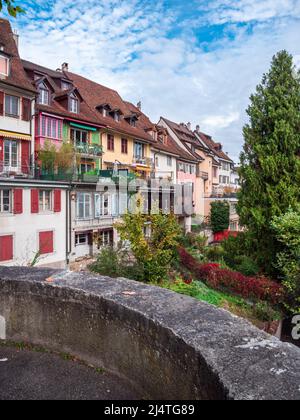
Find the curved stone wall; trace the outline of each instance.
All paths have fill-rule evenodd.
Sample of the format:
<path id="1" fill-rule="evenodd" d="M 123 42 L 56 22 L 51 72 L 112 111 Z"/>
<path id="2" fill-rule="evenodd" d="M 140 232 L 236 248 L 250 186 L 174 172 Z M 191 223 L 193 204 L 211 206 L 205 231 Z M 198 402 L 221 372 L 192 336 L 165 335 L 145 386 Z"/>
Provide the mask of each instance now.
<path id="1" fill-rule="evenodd" d="M 96 366 L 102 367 L 131 381 L 147 399 L 191 399 L 300 399 L 300 350 L 291 345 L 283 343 L 258 330 L 246 321 L 236 317 L 228 312 L 169 291 L 123 279 L 113 279 L 85 274 L 79 274 L 43 269 L 5 268 L 0 269 L 0 316 L 2 328 L 2 338 L 17 342 L 23 341 L 43 346 L 56 351 L 69 353 Z"/>

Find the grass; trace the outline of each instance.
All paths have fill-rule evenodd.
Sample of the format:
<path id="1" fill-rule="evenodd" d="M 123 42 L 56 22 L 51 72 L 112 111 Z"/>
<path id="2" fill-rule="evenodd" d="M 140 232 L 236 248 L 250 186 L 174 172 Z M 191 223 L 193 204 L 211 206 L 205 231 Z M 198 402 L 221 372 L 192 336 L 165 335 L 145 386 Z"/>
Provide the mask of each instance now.
<path id="1" fill-rule="evenodd" d="M 160 286 L 165 288 L 184 295 L 190 296 L 200 301 L 203 301 L 213 305 L 227 310 L 238 316 L 248 319 L 249 321 L 258 326 L 265 322 L 277 321 L 281 319 L 281 313 L 272 308 L 271 306 L 266 303 L 249 302 L 240 297 L 215 290 L 210 288 L 200 281 L 194 281 L 190 284 L 186 284 L 181 280 L 174 282 L 165 282 Z"/>

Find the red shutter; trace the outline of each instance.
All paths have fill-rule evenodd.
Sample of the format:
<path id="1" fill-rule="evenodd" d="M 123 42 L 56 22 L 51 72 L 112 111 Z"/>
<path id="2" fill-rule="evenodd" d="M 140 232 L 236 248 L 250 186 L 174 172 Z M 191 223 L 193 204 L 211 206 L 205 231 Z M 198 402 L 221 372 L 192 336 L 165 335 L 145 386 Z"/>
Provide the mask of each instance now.
<path id="1" fill-rule="evenodd" d="M 26 141 L 23 141 L 21 144 L 21 165 L 22 173 L 25 174 L 29 174 L 30 170 L 30 142 Z"/>
<path id="2" fill-rule="evenodd" d="M 26 121 L 30 121 L 31 117 L 31 111 L 30 106 L 31 108 L 31 103 L 30 99 L 24 98 L 22 98 L 22 120 Z"/>
<path id="3" fill-rule="evenodd" d="M 13 260 L 13 236 L 9 235 L 11 236 L 0 236 L 0 262 L 10 261 Z"/>
<path id="4" fill-rule="evenodd" d="M 54 190 L 54 212 L 61 212 L 61 190 Z"/>
<path id="5" fill-rule="evenodd" d="M 4 115 L 4 92 L 0 92 L 0 115 Z"/>
<path id="6" fill-rule="evenodd" d="M 54 243 L 53 239 L 54 235 L 53 236 L 53 231 L 48 231 L 50 232 L 40 232 L 39 235 L 39 251 L 41 255 L 45 254 L 49 254 L 54 252 Z"/>
<path id="7" fill-rule="evenodd" d="M 23 190 L 21 189 L 15 189 L 14 192 L 14 214 L 22 214 L 23 212 Z"/>
<path id="8" fill-rule="evenodd" d="M 37 190 L 31 190 L 31 213 L 39 213 L 39 191 Z"/>

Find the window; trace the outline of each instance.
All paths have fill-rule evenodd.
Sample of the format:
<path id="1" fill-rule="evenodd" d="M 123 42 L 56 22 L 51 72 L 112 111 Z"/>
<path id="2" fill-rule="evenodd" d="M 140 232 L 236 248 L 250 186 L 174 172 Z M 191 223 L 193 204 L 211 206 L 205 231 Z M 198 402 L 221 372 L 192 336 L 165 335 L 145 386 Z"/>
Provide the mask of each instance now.
<path id="1" fill-rule="evenodd" d="M 90 193 L 78 193 L 77 198 L 77 218 L 80 219 L 91 219 L 92 217 L 92 197 Z"/>
<path id="2" fill-rule="evenodd" d="M 4 165 L 6 170 L 11 171 L 17 171 L 19 166 L 18 163 L 18 142 L 13 140 L 5 140 L 4 143 Z"/>
<path id="3" fill-rule="evenodd" d="M 52 192 L 49 190 L 40 190 L 39 193 L 39 212 L 51 212 L 52 210 Z"/>
<path id="4" fill-rule="evenodd" d="M 214 167 L 213 170 L 213 177 L 216 178 L 217 178 L 217 168 Z"/>
<path id="5" fill-rule="evenodd" d="M 9 59 L 7 57 L 1 56 L 0 57 L 0 75 L 4 76 L 8 76 L 9 72 Z"/>
<path id="6" fill-rule="evenodd" d="M 14 257 L 13 256 L 13 236 L 11 235 L 7 235 L 3 236 L 0 236 L 0 262 L 12 261 Z"/>
<path id="7" fill-rule="evenodd" d="M 71 85 L 70 83 L 63 81 L 62 80 L 62 84 L 61 87 L 62 85 L 62 90 L 66 90 L 70 89 Z"/>
<path id="8" fill-rule="evenodd" d="M 46 85 L 44 84 L 40 84 L 38 88 L 39 95 L 38 98 L 38 103 L 42 105 L 49 105 L 49 91 Z"/>
<path id="9" fill-rule="evenodd" d="M 0 191 L 0 213 L 11 213 L 12 211 L 12 194 L 11 190 L 5 189 L 1 190 Z"/>
<path id="10" fill-rule="evenodd" d="M 128 154 L 128 140 L 126 139 L 122 139 L 121 141 L 122 143 L 121 150 L 123 154 Z"/>
<path id="11" fill-rule="evenodd" d="M 77 246 L 84 245 L 88 245 L 89 243 L 89 235 L 88 233 L 85 233 L 81 234 L 76 234 L 75 237 L 75 245 Z"/>
<path id="12" fill-rule="evenodd" d="M 134 154 L 135 158 L 139 159 L 143 159 L 145 156 L 145 148 L 144 144 L 140 143 L 135 143 L 134 148 Z"/>
<path id="13" fill-rule="evenodd" d="M 5 95 L 5 113 L 7 116 L 18 117 L 19 117 L 20 113 L 19 112 L 20 105 L 19 107 L 20 102 L 20 98 L 15 96 L 7 95 Z"/>
<path id="14" fill-rule="evenodd" d="M 70 98 L 70 112 L 78 114 L 79 112 L 79 104 L 78 100 L 75 95 L 71 95 Z"/>
<path id="15" fill-rule="evenodd" d="M 40 232 L 39 235 L 39 251 L 41 255 L 50 254 L 54 252 L 54 235 L 53 231 L 49 231 L 47 232 Z"/>
<path id="16" fill-rule="evenodd" d="M 104 231 L 100 232 L 98 246 L 99 248 L 113 246 L 113 230 L 107 230 L 109 231 Z"/>
<path id="17" fill-rule="evenodd" d="M 102 216 L 111 216 L 112 214 L 112 205 L 111 196 L 106 193 L 107 194 L 95 194 L 95 216 L 96 218 L 100 218 Z"/>
<path id="18" fill-rule="evenodd" d="M 107 147 L 108 151 L 114 151 L 114 136 L 110 134 L 108 134 L 107 139 Z"/>
<path id="19" fill-rule="evenodd" d="M 40 123 L 40 134 L 42 137 L 46 137 L 61 140 L 62 138 L 62 120 L 59 120 L 54 118 L 50 118 L 45 116 L 41 116 Z"/>
<path id="20" fill-rule="evenodd" d="M 75 144 L 80 146 L 82 144 L 87 144 L 89 141 L 89 133 L 86 131 L 74 129 L 71 129 L 71 139 L 73 142 Z"/>
<path id="21" fill-rule="evenodd" d="M 114 119 L 116 122 L 120 122 L 121 118 L 121 116 L 119 112 L 114 112 Z"/>
<path id="22" fill-rule="evenodd" d="M 225 171 L 229 171 L 230 169 L 230 164 L 227 162 L 222 162 L 222 169 Z"/>
<path id="23" fill-rule="evenodd" d="M 81 163 L 80 166 L 80 174 L 84 174 L 90 172 L 94 170 L 94 163 L 90 163 L 86 162 L 85 163 Z"/>
<path id="24" fill-rule="evenodd" d="M 167 166 L 172 167 L 172 165 L 173 161 L 171 156 L 168 156 L 167 159 Z"/>
<path id="25" fill-rule="evenodd" d="M 155 165 L 158 169 L 159 165 L 159 159 L 157 156 L 155 159 Z"/>

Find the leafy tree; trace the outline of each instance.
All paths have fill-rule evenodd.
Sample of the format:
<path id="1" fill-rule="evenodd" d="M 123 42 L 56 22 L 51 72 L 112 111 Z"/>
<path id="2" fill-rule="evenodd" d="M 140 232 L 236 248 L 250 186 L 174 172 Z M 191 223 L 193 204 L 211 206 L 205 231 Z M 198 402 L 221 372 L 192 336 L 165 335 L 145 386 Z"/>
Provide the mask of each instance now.
<path id="1" fill-rule="evenodd" d="M 0 0 L 0 13 L 4 7 L 6 7 L 10 16 L 14 17 L 18 17 L 16 16 L 21 13 L 25 13 L 24 9 L 21 8 L 23 7 L 17 6 L 15 4 L 15 0 Z"/>
<path id="2" fill-rule="evenodd" d="M 300 207 L 298 210 L 294 212 L 291 208 L 285 215 L 274 218 L 272 224 L 277 240 L 284 245 L 284 249 L 277 254 L 277 266 L 283 277 L 283 284 L 286 290 L 287 299 L 286 300 L 285 305 L 288 310 L 294 314 L 300 313 Z"/>
<path id="3" fill-rule="evenodd" d="M 226 201 L 216 201 L 211 203 L 210 223 L 213 233 L 223 232 L 223 231 L 228 229 L 229 228 L 230 220 L 230 206 L 228 202 Z"/>
<path id="4" fill-rule="evenodd" d="M 263 76 L 262 82 L 251 97 L 251 103 L 247 111 L 250 121 L 244 128 L 245 145 L 241 158 L 240 176 L 242 180 L 242 189 L 239 196 L 238 212 L 242 223 L 247 229 L 248 238 L 251 242 L 251 248 L 258 263 L 268 272 L 272 272 L 277 254 L 281 246 L 270 223 L 274 216 L 279 216 L 285 213 L 290 207 L 295 208 L 300 200 L 300 162 L 299 158 L 300 142 L 300 89 L 299 76 L 293 64 L 293 57 L 283 50 L 277 54 L 273 59 L 270 71 Z"/>
<path id="5" fill-rule="evenodd" d="M 139 266 L 143 266 L 144 276 L 144 281 L 155 282 L 160 281 L 166 278 L 171 263 L 174 257 L 178 244 L 178 238 L 181 232 L 179 225 L 174 215 L 165 215 L 161 213 L 149 216 L 138 211 L 134 214 L 127 214 L 123 216 L 122 222 L 116 225 L 122 241 L 128 241 L 131 245 L 131 250 Z M 149 236 L 145 235 L 145 229 L 147 226 L 150 231 Z"/>

